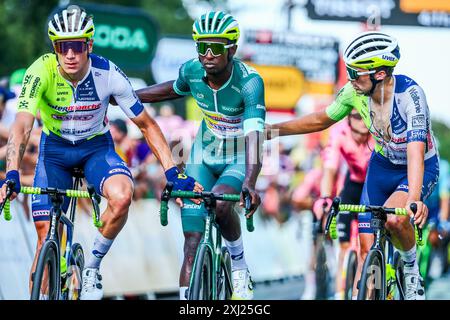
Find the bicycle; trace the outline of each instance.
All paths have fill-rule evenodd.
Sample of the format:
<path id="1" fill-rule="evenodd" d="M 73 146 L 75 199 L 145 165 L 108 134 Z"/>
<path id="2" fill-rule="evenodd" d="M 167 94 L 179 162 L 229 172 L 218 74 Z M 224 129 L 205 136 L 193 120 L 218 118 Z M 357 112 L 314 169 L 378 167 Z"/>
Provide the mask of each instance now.
<path id="1" fill-rule="evenodd" d="M 76 202 L 76 198 L 90 198 L 92 202 L 94 211 L 93 218 L 94 225 L 98 228 L 102 226 L 99 216 L 99 205 L 101 198 L 95 191 L 92 185 L 87 186 L 87 191 L 82 191 L 78 189 L 84 176 L 82 170 L 75 169 L 72 174 L 75 178 L 74 185 L 74 190 L 63 190 L 51 187 L 43 188 L 22 186 L 20 193 L 36 195 L 49 195 L 52 203 L 52 207 L 50 211 L 50 227 L 46 238 L 39 254 L 35 270 L 32 274 L 32 281 L 31 300 L 75 300 L 79 299 L 81 289 L 82 275 L 81 273 L 84 266 L 84 255 L 82 247 L 78 242 L 72 244 L 74 229 Z M 14 182 L 8 180 L 5 182 L 7 185 L 7 200 L 0 205 L 0 213 L 5 209 L 5 219 L 11 219 L 9 199 L 13 192 Z M 64 195 L 71 198 L 69 217 L 62 212 L 62 205 L 64 201 Z M 62 244 L 59 233 L 59 223 L 66 227 L 66 237 Z M 61 252 L 61 246 L 64 246 L 64 252 Z M 65 265 L 68 261 L 70 266 Z"/>
<path id="2" fill-rule="evenodd" d="M 337 197 L 333 200 L 331 212 L 327 221 L 326 229 L 326 233 L 330 232 L 332 238 L 337 235 L 336 228 L 336 217 L 340 211 L 357 212 L 372 212 L 371 225 L 374 231 L 374 242 L 364 262 L 361 274 L 361 278 L 358 284 L 358 300 L 391 300 L 395 299 L 404 300 L 404 286 L 403 263 L 398 251 L 394 251 L 394 247 L 384 226 L 387 219 L 387 214 L 393 214 L 406 216 L 408 211 L 404 208 L 386 208 L 382 206 L 356 205 L 340 204 L 340 198 Z M 415 228 L 416 241 L 418 245 L 422 245 L 422 230 L 419 228 Z M 417 206 L 414 202 L 410 207 L 414 214 L 417 210 Z"/>
<path id="3" fill-rule="evenodd" d="M 227 248 L 222 246 L 222 238 L 219 226 L 215 220 L 215 208 L 218 200 L 236 202 L 240 201 L 240 194 L 220 194 L 209 192 L 172 191 L 173 187 L 169 182 L 163 191 L 161 199 L 160 218 L 160 222 L 165 227 L 168 223 L 167 215 L 168 209 L 168 202 L 170 198 L 174 198 L 203 199 L 207 214 L 205 221 L 205 228 L 203 232 L 202 238 L 197 249 L 190 280 L 190 284 L 188 292 L 188 300 L 229 300 L 233 292 L 233 288 L 231 266 L 231 257 Z M 246 210 L 250 209 L 250 196 L 247 190 L 243 190 Z M 254 229 L 252 216 L 246 220 L 247 231 L 252 232 Z"/>

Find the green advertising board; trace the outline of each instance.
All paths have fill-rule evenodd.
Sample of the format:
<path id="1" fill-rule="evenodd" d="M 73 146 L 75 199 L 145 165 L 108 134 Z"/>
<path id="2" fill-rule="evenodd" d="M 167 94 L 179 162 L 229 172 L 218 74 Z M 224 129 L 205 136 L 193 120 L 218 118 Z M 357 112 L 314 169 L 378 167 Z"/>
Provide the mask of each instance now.
<path id="1" fill-rule="evenodd" d="M 85 9 L 88 14 L 92 14 L 94 18 L 95 31 L 94 38 L 94 53 L 105 57 L 113 62 L 126 71 L 142 71 L 147 70 L 154 56 L 158 40 L 158 26 L 151 16 L 144 11 L 136 8 L 112 5 L 86 4 L 79 4 L 79 6 Z M 55 9 L 51 15 L 52 15 L 59 9 Z"/>

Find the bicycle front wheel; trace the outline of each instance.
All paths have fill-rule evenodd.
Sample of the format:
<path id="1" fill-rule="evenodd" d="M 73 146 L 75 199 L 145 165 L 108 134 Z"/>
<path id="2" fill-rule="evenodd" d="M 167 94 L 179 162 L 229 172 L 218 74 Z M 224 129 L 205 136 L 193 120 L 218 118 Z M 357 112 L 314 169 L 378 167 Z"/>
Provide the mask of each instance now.
<path id="1" fill-rule="evenodd" d="M 346 263 L 344 264 L 344 268 L 346 268 L 345 286 L 344 291 L 345 296 L 345 300 L 352 300 L 353 288 L 357 267 L 357 255 L 355 251 L 351 250 L 347 252 L 346 260 L 345 258 Z"/>
<path id="2" fill-rule="evenodd" d="M 223 246 L 221 253 L 222 253 L 220 261 L 220 267 L 217 273 L 217 300 L 230 300 L 232 295 L 233 287 L 232 281 L 231 260 L 231 256 L 227 248 Z"/>
<path id="3" fill-rule="evenodd" d="M 193 270 L 191 282 L 191 287 L 189 290 L 189 300 L 212 300 L 212 287 L 213 283 L 212 278 L 213 267 L 212 260 L 212 253 L 209 247 L 204 244 L 200 244 L 198 249 L 194 267 Z"/>
<path id="4" fill-rule="evenodd" d="M 33 276 L 33 280 L 31 296 L 31 300 L 58 300 L 60 292 L 60 269 L 57 244 L 54 241 L 50 240 L 44 243 L 39 254 L 37 265 Z"/>
<path id="5" fill-rule="evenodd" d="M 378 250 L 370 250 L 365 260 L 362 270 L 360 284 L 359 282 L 358 300 L 384 300 L 386 288 L 385 279 L 385 267 L 383 263 L 383 258 L 381 252 Z"/>

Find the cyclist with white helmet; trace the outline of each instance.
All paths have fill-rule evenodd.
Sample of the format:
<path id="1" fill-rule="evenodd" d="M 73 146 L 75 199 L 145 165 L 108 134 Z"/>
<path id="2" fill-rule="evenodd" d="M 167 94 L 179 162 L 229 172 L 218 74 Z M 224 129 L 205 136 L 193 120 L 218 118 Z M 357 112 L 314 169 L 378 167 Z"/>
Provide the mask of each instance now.
<path id="1" fill-rule="evenodd" d="M 187 163 L 186 172 L 194 177 L 208 190 L 220 193 L 239 193 L 244 188 L 249 189 L 252 199 L 252 215 L 260 203 L 260 199 L 255 190 L 256 179 L 261 169 L 262 146 L 265 117 L 264 87 L 262 78 L 253 68 L 234 58 L 240 33 L 238 23 L 231 15 L 218 11 L 204 14 L 194 22 L 192 34 L 197 48 L 198 58 L 188 61 L 181 66 L 178 79 L 137 90 L 137 94 L 143 102 L 157 102 L 189 95 L 194 97 L 204 116 Z M 222 202 L 217 205 L 216 218 L 232 259 L 233 283 L 233 299 L 251 299 L 253 295 L 252 283 L 245 258 L 239 217 L 229 202 Z M 182 209 L 182 222 L 185 239 L 184 250 L 184 259 L 180 275 L 180 299 L 184 299 L 188 285 L 194 258 L 204 227 L 205 207 L 187 201 Z"/>
<path id="2" fill-rule="evenodd" d="M 346 65 L 348 82 L 338 93 L 335 100 L 325 111 L 313 113 L 291 121 L 280 123 L 266 127 L 270 135 L 272 130 L 279 130 L 279 135 L 302 134 L 324 130 L 349 114 L 353 108 L 357 109 L 376 142 L 370 161 L 361 199 L 361 204 L 382 205 L 389 207 L 406 207 L 416 226 L 423 227 L 429 211 L 422 201 L 430 195 L 438 179 L 439 173 L 439 164 L 436 146 L 431 127 L 430 114 L 423 89 L 412 79 L 404 75 L 392 75 L 393 70 L 401 57 L 397 40 L 386 34 L 379 32 L 367 32 L 358 36 L 347 46 L 343 57 Z M 405 266 L 406 299 L 425 299 L 425 294 L 423 281 L 419 274 L 416 258 L 416 246 L 413 229 L 408 217 L 389 216 L 386 225 L 390 233 L 395 247 L 399 250 Z M 358 214 L 361 251 L 359 262 L 357 281 L 360 277 L 363 262 L 373 242 L 373 235 L 370 226 L 370 217 L 366 214 Z M 414 201 L 418 208 L 415 216 L 409 207 Z"/>
<path id="3" fill-rule="evenodd" d="M 114 240 L 126 222 L 134 188 L 132 176 L 126 165 L 114 150 L 114 144 L 112 140 L 106 115 L 110 97 L 114 97 L 127 116 L 140 128 L 148 143 L 166 171 L 167 179 L 174 182 L 177 189 L 191 190 L 195 187 L 198 192 L 202 188 L 190 177 L 180 174 L 171 156 L 171 152 L 157 124 L 148 114 L 134 92 L 126 75 L 112 62 L 102 57 L 92 54 L 94 29 L 93 18 L 79 7 L 73 5 L 55 14 L 48 23 L 48 34 L 54 49 L 54 53 L 45 54 L 39 58 L 27 69 L 18 101 L 16 118 L 10 132 L 7 148 L 7 179 L 16 182 L 13 197 L 20 192 L 20 176 L 18 170 L 37 112 L 40 112 L 43 124 L 38 161 L 36 167 L 34 185 L 40 187 L 54 187 L 64 189 L 72 189 L 72 168 L 82 168 L 87 181 L 95 186 L 96 191 L 107 199 L 108 206 L 101 216 L 103 224 L 96 236 L 92 249 L 88 255 L 82 275 L 81 299 L 102 299 L 103 291 L 99 270 L 101 261 L 110 248 Z M 38 236 L 36 253 L 31 273 L 34 272 L 38 255 L 49 227 L 49 213 L 51 203 L 47 196 L 41 195 L 32 198 L 32 214 Z M 2 185 L 1 201 L 6 197 L 6 186 Z M 67 198 L 62 206 L 66 212 L 69 202 Z"/>

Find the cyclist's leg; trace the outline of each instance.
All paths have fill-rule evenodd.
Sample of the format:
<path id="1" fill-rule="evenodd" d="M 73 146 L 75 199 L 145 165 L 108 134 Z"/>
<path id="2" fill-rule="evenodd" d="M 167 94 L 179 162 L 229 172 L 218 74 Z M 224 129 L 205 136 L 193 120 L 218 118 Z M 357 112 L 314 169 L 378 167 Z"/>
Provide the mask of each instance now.
<path id="1" fill-rule="evenodd" d="M 49 186 L 64 189 L 70 189 L 72 185 L 72 177 L 69 170 L 66 166 L 66 154 L 63 146 L 58 141 L 51 138 L 42 132 L 40 147 L 39 156 L 35 171 L 34 186 L 43 188 Z M 32 195 L 32 215 L 37 233 L 37 243 L 36 250 L 30 273 L 30 279 L 29 283 L 31 291 L 32 280 L 32 274 L 35 270 L 38 256 L 39 256 L 40 250 L 47 235 L 49 227 L 49 215 L 52 204 L 47 195 Z M 63 211 L 67 210 L 70 200 L 66 198 L 63 205 Z"/>
<path id="2" fill-rule="evenodd" d="M 131 173 L 125 163 L 115 151 L 113 142 L 109 133 L 96 137 L 86 143 L 83 148 L 92 150 L 86 157 L 84 167 L 85 176 L 88 183 L 93 184 L 96 192 L 107 199 L 107 207 L 100 217 L 103 225 L 99 230 L 95 241 L 98 245 L 94 244 L 93 252 L 89 255 L 86 263 L 86 267 L 99 268 L 101 260 L 109 249 L 113 241 L 125 224 L 128 216 L 128 210 L 131 203 L 133 188 L 133 181 Z"/>
<path id="3" fill-rule="evenodd" d="M 102 299 L 103 293 L 99 271 L 101 262 L 111 247 L 116 237 L 125 224 L 128 216 L 128 210 L 131 203 L 133 188 L 133 181 L 131 173 L 124 162 L 115 151 L 113 142 L 109 132 L 103 135 L 98 136 L 84 143 L 82 147 L 85 156 L 84 171 L 87 181 L 94 186 L 97 193 L 103 196 L 107 199 L 107 205 L 106 209 L 101 216 L 103 226 L 99 228 L 91 250 L 87 252 L 87 257 L 83 272 L 83 286 L 80 298 L 92 300 Z"/>

